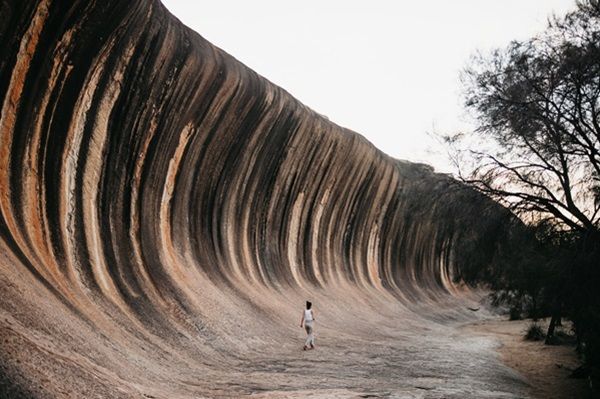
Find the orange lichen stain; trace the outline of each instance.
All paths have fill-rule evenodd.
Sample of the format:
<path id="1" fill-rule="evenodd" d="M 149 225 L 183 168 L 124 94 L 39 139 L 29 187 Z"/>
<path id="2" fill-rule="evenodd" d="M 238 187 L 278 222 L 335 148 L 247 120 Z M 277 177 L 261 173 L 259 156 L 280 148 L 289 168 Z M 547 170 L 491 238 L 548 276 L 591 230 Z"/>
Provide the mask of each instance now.
<path id="1" fill-rule="evenodd" d="M 11 201 L 10 175 L 14 173 L 11 169 L 11 165 L 14 161 L 11 155 L 14 127 L 26 76 L 29 70 L 31 60 L 36 50 L 42 28 L 48 16 L 48 1 L 42 1 L 37 8 L 35 14 L 27 31 L 22 38 L 17 58 L 2 108 L 0 124 L 0 209 L 10 233 L 15 241 L 34 266 L 45 264 L 49 257 L 42 254 L 43 260 L 29 247 L 19 224 L 17 223 Z M 45 268 L 39 266 L 38 271 L 47 279 L 52 280 Z M 54 280 L 55 284 L 60 286 L 60 280 Z M 21 170 L 23 165 L 14 165 Z"/>

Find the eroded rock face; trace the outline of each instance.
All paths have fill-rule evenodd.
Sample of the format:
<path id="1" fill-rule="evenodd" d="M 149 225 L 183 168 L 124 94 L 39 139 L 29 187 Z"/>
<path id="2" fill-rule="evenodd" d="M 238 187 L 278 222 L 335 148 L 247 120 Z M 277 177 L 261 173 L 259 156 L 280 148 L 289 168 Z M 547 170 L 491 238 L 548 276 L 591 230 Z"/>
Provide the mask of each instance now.
<path id="1" fill-rule="evenodd" d="M 0 1 L 0 246 L 0 391 L 30 397 L 161 397 L 236 396 L 254 391 L 304 391 L 308 385 L 326 395 L 350 395 L 360 390 L 404 392 L 419 383 L 434 391 L 437 380 L 454 380 L 453 392 L 463 398 L 472 377 L 481 383 L 473 394 L 496 390 L 504 377 L 472 367 L 472 363 L 493 361 L 492 353 L 449 342 L 451 323 L 476 317 L 463 306 L 476 295 L 456 281 L 473 254 L 462 242 L 488 242 L 504 217 L 495 206 L 427 167 L 394 160 L 376 149 L 360 135 L 335 125 L 179 23 L 158 1 L 11 1 Z M 305 298 L 315 303 L 319 352 L 299 353 L 303 338 L 298 323 Z M 454 368 L 443 359 L 467 357 L 471 366 Z M 490 346 L 478 341 L 479 349 Z"/>

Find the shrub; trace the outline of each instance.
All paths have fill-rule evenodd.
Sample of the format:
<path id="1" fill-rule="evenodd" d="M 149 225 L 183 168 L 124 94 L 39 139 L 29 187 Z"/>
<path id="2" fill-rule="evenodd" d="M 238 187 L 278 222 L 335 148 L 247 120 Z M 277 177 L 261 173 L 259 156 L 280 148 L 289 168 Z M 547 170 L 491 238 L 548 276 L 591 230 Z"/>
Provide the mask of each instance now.
<path id="1" fill-rule="evenodd" d="M 509 320 L 513 321 L 514 320 L 521 320 L 521 312 L 520 308 L 514 306 L 510 308 L 509 313 Z"/>
<path id="2" fill-rule="evenodd" d="M 528 327 L 525 333 L 525 340 L 532 341 L 537 341 L 544 340 L 545 336 L 545 335 L 544 331 L 540 325 L 534 322 L 533 321 Z"/>

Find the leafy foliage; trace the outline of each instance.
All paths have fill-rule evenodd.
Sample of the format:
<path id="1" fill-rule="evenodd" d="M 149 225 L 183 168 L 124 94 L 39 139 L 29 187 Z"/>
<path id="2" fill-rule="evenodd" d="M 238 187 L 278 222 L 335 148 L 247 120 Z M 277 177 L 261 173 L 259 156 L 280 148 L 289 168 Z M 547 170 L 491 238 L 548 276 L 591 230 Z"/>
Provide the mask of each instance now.
<path id="1" fill-rule="evenodd" d="M 465 105 L 476 117 L 478 127 L 475 133 L 478 138 L 493 145 L 485 151 L 467 150 L 465 155 L 474 161 L 472 173 L 461 175 L 466 181 L 520 213 L 535 213 L 550 217 L 573 229 L 582 230 L 597 229 L 600 217 L 600 13 L 597 0 L 580 3 L 578 9 L 562 19 L 554 18 L 547 30 L 542 35 L 523 42 L 512 42 L 505 50 L 496 50 L 486 55 L 478 54 L 462 76 L 466 88 Z M 454 136 L 449 141 L 459 138 Z"/>

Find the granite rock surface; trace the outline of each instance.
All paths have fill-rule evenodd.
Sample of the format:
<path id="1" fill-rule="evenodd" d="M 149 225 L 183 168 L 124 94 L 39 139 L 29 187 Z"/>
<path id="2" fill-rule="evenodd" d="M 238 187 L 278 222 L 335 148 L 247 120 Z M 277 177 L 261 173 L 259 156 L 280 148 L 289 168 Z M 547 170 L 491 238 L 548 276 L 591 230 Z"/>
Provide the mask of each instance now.
<path id="1" fill-rule="evenodd" d="M 384 154 L 358 134 L 334 124 L 180 23 L 157 0 L 0 0 L 0 397 L 54 398 L 331 397 L 518 398 L 524 386 L 522 379 L 499 362 L 492 339 L 466 335 L 455 326 L 489 316 L 485 309 L 474 312 L 482 293 L 461 281 L 462 272 L 476 254 L 487 251 L 506 216 L 502 209 L 427 166 L 396 160 Z M 313 300 L 316 317 L 317 351 L 302 352 L 304 332 L 298 327 L 305 299 Z M 400 109 L 397 129 L 403 129 Z"/>

